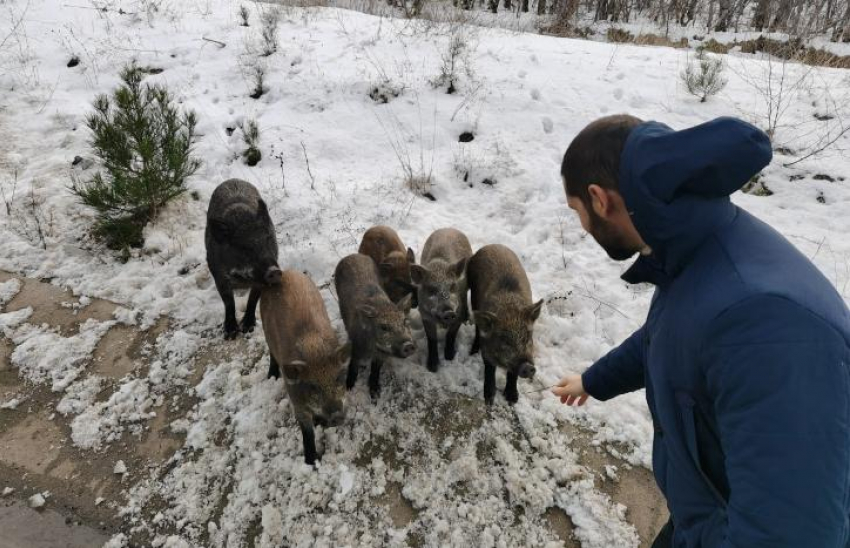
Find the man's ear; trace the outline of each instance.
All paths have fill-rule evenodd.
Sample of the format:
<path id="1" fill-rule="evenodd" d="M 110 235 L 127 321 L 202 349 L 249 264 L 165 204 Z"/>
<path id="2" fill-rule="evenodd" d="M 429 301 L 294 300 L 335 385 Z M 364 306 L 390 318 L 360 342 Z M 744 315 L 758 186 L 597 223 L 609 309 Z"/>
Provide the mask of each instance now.
<path id="1" fill-rule="evenodd" d="M 301 360 L 295 360 L 284 365 L 283 370 L 286 379 L 290 381 L 297 381 L 301 379 L 307 367 L 307 363 Z"/>
<path id="2" fill-rule="evenodd" d="M 593 211 L 598 217 L 607 218 L 610 216 L 611 200 L 606 190 L 597 184 L 590 184 L 587 189 L 590 200 L 590 206 Z"/>
<path id="3" fill-rule="evenodd" d="M 487 337 L 493 329 L 497 317 L 491 313 L 482 311 L 473 311 L 474 321 L 482 336 Z"/>

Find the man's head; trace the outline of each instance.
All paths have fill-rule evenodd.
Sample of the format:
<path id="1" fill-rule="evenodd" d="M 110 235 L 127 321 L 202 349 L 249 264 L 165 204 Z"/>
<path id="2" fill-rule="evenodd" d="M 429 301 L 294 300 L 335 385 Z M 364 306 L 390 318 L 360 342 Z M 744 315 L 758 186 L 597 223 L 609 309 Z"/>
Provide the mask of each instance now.
<path id="1" fill-rule="evenodd" d="M 578 213 L 582 226 L 614 260 L 625 260 L 647 247 L 634 225 L 619 190 L 619 178 L 620 158 L 629 135 L 642 121 L 636 117 L 625 115 L 603 117 L 590 124 L 579 133 L 567 149 L 562 163 L 561 172 L 569 206 Z"/>

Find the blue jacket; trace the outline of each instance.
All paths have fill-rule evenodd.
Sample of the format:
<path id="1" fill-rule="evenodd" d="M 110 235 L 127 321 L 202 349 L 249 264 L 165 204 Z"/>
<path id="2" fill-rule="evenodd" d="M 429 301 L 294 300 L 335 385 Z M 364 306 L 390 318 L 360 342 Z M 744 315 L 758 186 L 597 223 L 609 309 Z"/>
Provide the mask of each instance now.
<path id="1" fill-rule="evenodd" d="M 638 231 L 653 251 L 637 260 L 623 277 L 629 283 L 650 282 L 656 286 L 646 324 L 582 375 L 586 392 L 603 401 L 644 387 L 654 425 L 653 468 L 657 483 L 666 497 L 675 526 L 675 548 L 850 548 L 850 313 L 844 300 L 813 264 L 776 231 L 730 202 L 729 197 L 772 160 L 767 136 L 755 127 L 735 119 L 723 118 L 680 132 L 653 121 L 637 126 L 627 140 L 621 159 L 620 190 Z"/>

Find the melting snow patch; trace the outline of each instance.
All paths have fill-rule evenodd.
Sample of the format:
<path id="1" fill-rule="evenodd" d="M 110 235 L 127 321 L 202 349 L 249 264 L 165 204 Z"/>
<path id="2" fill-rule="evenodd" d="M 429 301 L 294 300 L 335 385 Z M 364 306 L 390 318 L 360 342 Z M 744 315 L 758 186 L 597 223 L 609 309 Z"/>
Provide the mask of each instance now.
<path id="1" fill-rule="evenodd" d="M 0 306 L 4 305 L 12 299 L 19 292 L 22 285 L 19 279 L 13 278 L 0 284 Z"/>
<path id="2" fill-rule="evenodd" d="M 39 509 L 43 507 L 46 502 L 47 494 L 38 493 L 32 496 L 28 499 L 28 503 L 31 508 Z"/>
<path id="3" fill-rule="evenodd" d="M 92 353 L 102 336 L 114 325 L 115 321 L 101 322 L 91 319 L 82 324 L 78 334 L 70 337 L 62 337 L 58 332 L 46 328 L 24 325 L 13 333 L 12 340 L 17 346 L 11 356 L 11 363 L 20 369 L 21 374 L 31 382 L 38 383 L 49 381 L 54 392 L 64 391 L 71 383 L 75 381 L 84 368 L 86 360 Z"/>
<path id="4" fill-rule="evenodd" d="M 123 475 L 127 473 L 127 468 L 123 460 L 120 460 L 116 462 L 116 463 L 113 470 L 113 473 L 119 475 Z"/>
<path id="5" fill-rule="evenodd" d="M 0 314 L 0 333 L 7 337 L 11 338 L 13 334 L 13 330 L 16 328 L 30 317 L 33 311 L 32 307 L 26 307 L 26 308 L 13 312 L 2 314 Z"/>

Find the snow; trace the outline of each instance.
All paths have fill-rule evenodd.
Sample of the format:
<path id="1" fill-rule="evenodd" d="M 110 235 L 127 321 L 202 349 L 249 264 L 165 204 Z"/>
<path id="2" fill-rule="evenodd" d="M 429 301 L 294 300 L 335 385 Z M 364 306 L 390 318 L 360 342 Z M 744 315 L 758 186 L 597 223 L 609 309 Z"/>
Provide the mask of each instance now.
<path id="1" fill-rule="evenodd" d="M 575 427 L 590 433 L 590 443 L 636 466 L 651 467 L 652 427 L 642 391 L 579 409 L 565 408 L 544 389 L 569 372 L 579 373 L 641 325 L 653 291 L 647 286 L 630 287 L 617 278 L 626 266 L 609 261 L 565 205 L 558 170 L 565 147 L 583 126 L 601 115 L 625 112 L 684 128 L 721 115 L 740 116 L 763 125 L 767 106 L 751 83 L 769 67 L 754 57 L 728 57 L 728 87 L 704 105 L 685 93 L 678 78 L 687 61 L 687 52 L 378 18 L 336 9 L 284 8 L 279 52 L 265 58 L 268 92 L 257 101 L 247 98 L 260 5 L 247 2 L 253 26 L 237 26 L 238 1 L 212 0 L 201 5 L 165 0 L 150 18 L 64 6 L 59 0 L 32 0 L 12 49 L 0 49 L 0 185 L 17 170 L 21 197 L 36 185 L 51 223 L 45 251 L 15 219 L 0 216 L 0 269 L 33 277 L 47 277 L 87 299 L 99 296 L 122 304 L 111 321 L 86 321 L 73 336 L 28 323 L 32 309 L 0 314 L 0 330 L 15 346 L 10 362 L 28 382 L 45 384 L 61 395 L 56 411 L 71 418 L 71 440 L 81 451 L 100 451 L 127 433 L 140 438 L 153 418 L 190 399 L 191 410 L 168 423 L 172 432 L 186 434 L 185 444 L 167 463 L 138 473 L 120 504 L 126 527 L 109 546 L 126 546 L 132 533 L 149 534 L 152 546 L 243 546 L 259 523 L 257 546 L 345 546 L 405 546 L 417 537 L 425 547 L 553 545 L 557 542 L 542 513 L 555 506 L 567 512 L 584 547 L 637 547 L 636 530 L 579 459 Z M 267 357 L 261 328 L 225 358 L 211 358 L 200 372 L 198 354 L 221 337 L 222 305 L 206 267 L 203 240 L 206 201 L 219 181 L 238 176 L 259 186 L 276 224 L 282 266 L 307 272 L 320 286 L 327 283 L 339 258 L 356 250 L 362 232 L 375 223 L 391 224 L 417 253 L 432 230 L 453 225 L 466 233 L 475 247 L 497 241 L 516 249 L 529 274 L 535 297 L 548 301 L 535 330 L 538 378 L 520 386 L 520 404 L 483 410 L 480 358 L 467 355 L 473 330 L 461 329 L 458 358 L 435 375 L 424 372 L 424 337 L 417 313 L 411 317 L 420 349 L 411 359 L 387 367 L 383 397 L 373 405 L 362 382 L 348 397 L 349 416 L 344 427 L 316 431 L 322 460 L 315 470 L 303 464 L 301 436 L 281 382 L 266 381 Z M 67 192 L 71 159 L 78 155 L 91 159 L 84 119 L 96 94 L 112 90 L 120 68 L 131 59 L 165 69 L 148 80 L 166 84 L 199 118 L 197 153 L 205 163 L 188 184 L 200 199 L 185 196 L 167 208 L 158 222 L 146 229 L 147 244 L 125 263 L 89 240 L 90 213 Z M 788 168 L 782 155 L 763 174 L 772 197 L 736 194 L 733 200 L 777 228 L 818 265 L 846 299 L 850 299 L 850 198 L 848 157 L 832 152 Z M 840 106 L 850 93 L 846 71 L 816 69 L 805 87 L 790 94 L 776 140 L 800 152 L 825 128 L 812 116 L 828 107 L 822 90 L 830 90 Z M 86 370 L 95 346 L 118 323 L 146 329 L 165 315 L 171 326 L 149 349 L 149 365 L 111 383 Z M 431 86 L 451 34 L 466 33 L 469 65 L 453 96 Z M 225 131 L 248 117 L 258 120 L 263 161 L 251 170 L 240 162 L 241 135 Z M 434 203 L 406 190 L 399 155 L 415 172 L 432 174 Z M 386 77 L 401 96 L 377 105 L 367 93 Z M 343 332 L 334 295 L 323 289 L 330 317 Z M 0 285 L 0 297 L 9 300 L 19 289 L 11 280 Z M 387 508 L 406 508 L 412 518 L 400 524 Z M 64 67 L 71 52 L 82 57 L 78 69 Z M 457 141 L 466 130 L 476 137 L 470 144 Z M 611 481 L 625 471 L 607 469 Z M 202 37 L 227 43 L 221 49 Z"/>
<path id="2" fill-rule="evenodd" d="M 42 508 L 46 503 L 47 493 L 37 493 L 29 498 L 28 501 L 30 507 L 36 509 Z"/>
<path id="3" fill-rule="evenodd" d="M 16 347 L 11 356 L 11 362 L 27 380 L 36 383 L 50 381 L 53 392 L 62 392 L 75 381 L 85 368 L 87 359 L 93 352 L 96 345 L 109 328 L 114 325 L 114 321 L 102 322 L 88 320 L 80 326 L 79 333 L 70 337 L 63 337 L 56 330 L 24 324 L 11 334 L 10 338 Z M 0 327 L 4 321 L 0 319 Z"/>
<path id="4" fill-rule="evenodd" d="M 2 496 L 6 497 L 14 493 L 15 491 L 15 489 L 10 487 L 5 487 L 2 492 Z"/>
<path id="5" fill-rule="evenodd" d="M 127 468 L 123 460 L 120 460 L 116 462 L 116 463 L 113 470 L 113 473 L 119 475 L 123 475 L 127 473 Z"/>
<path id="6" fill-rule="evenodd" d="M 13 278 L 0 284 L 0 306 L 2 306 L 9 302 L 20 290 L 22 286 L 20 280 Z"/>

